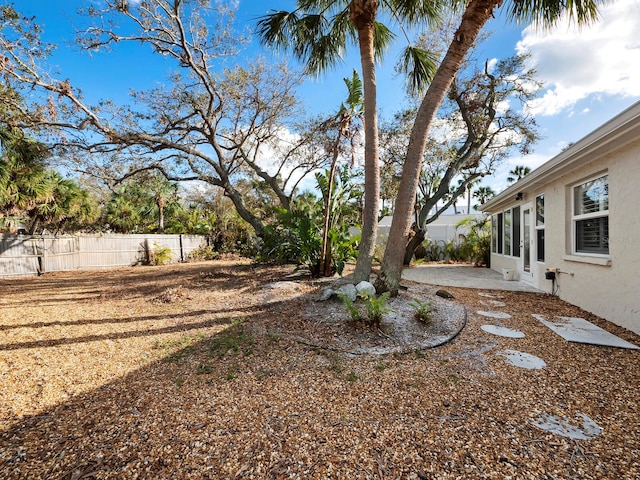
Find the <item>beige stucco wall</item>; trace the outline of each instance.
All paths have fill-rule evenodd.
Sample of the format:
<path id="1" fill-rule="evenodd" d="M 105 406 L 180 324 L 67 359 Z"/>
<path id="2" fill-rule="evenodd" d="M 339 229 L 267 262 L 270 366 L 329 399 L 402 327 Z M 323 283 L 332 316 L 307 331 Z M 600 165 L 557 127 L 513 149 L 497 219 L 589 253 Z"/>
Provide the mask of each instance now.
<path id="1" fill-rule="evenodd" d="M 536 195 L 545 194 L 545 263 L 537 265 L 534 286 L 544 291 L 550 291 L 551 281 L 544 278 L 546 268 L 558 268 L 559 296 L 566 301 L 640 334 L 640 139 L 619 150 L 594 160 L 569 174 L 560 177 L 545 186 L 526 192 L 523 203 L 534 202 Z M 572 255 L 572 226 L 571 215 L 572 189 L 574 185 L 605 173 L 609 175 L 609 219 L 610 253 L 607 259 Z M 498 271 L 513 264 L 513 259 L 492 254 L 491 267 Z M 535 252 L 532 259 L 535 263 Z"/>

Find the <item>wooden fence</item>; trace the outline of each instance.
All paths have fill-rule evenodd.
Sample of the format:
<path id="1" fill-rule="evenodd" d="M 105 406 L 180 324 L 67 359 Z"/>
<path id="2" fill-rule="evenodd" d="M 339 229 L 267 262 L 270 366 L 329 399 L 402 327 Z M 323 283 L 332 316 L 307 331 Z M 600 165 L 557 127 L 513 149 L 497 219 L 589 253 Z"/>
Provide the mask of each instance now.
<path id="1" fill-rule="evenodd" d="M 165 247 L 170 249 L 173 262 L 185 261 L 191 252 L 201 246 L 208 245 L 206 236 L 188 235 L 147 235 L 141 234 L 133 235 L 107 234 L 99 235 L 37 236 L 2 234 L 0 238 L 0 278 L 7 277 L 39 275 L 48 272 L 87 269 L 102 269 L 123 266 L 129 266 L 148 261 L 149 252 L 158 247 Z"/>

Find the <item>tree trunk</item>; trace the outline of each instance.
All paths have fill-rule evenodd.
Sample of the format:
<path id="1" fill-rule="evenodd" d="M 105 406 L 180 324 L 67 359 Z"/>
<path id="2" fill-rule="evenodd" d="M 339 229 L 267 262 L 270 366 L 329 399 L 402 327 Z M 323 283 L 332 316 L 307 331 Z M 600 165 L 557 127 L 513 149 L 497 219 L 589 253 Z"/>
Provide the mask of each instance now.
<path id="1" fill-rule="evenodd" d="M 365 144 L 364 167 L 364 208 L 361 239 L 353 281 L 357 283 L 364 280 L 369 281 L 376 242 L 379 210 L 380 178 L 378 161 L 379 155 L 376 79 L 374 51 L 374 24 L 378 6 L 378 0 L 353 0 L 350 5 L 350 17 L 358 32 L 358 37 L 363 76 Z"/>
<path id="2" fill-rule="evenodd" d="M 377 291 L 389 291 L 396 295 L 399 286 L 408 236 L 426 143 L 432 122 L 446 94 L 466 55 L 481 29 L 492 16 L 493 9 L 501 5 L 501 0 L 472 0 L 468 5 L 463 15 L 459 26 L 444 58 L 430 85 L 418 111 L 412 130 L 395 205 L 395 210 L 380 273 L 376 281 Z"/>
<path id="3" fill-rule="evenodd" d="M 254 230 L 257 237 L 262 238 L 264 237 L 264 226 L 261 220 L 259 219 L 245 207 L 242 197 L 227 181 L 224 187 L 225 196 L 227 196 L 232 201 L 240 217 L 248 223 L 249 223 Z"/>
<path id="4" fill-rule="evenodd" d="M 320 264 L 320 276 L 331 276 L 331 255 L 330 246 L 328 240 L 328 233 L 330 224 L 331 210 L 331 199 L 333 192 L 334 177 L 338 159 L 340 142 L 342 137 L 342 125 L 339 126 L 339 131 L 334 148 L 334 152 L 327 182 L 327 196 L 325 200 L 325 207 L 324 212 Z"/>
<path id="5" fill-rule="evenodd" d="M 164 210 L 165 202 L 161 194 L 156 195 L 156 202 L 158 209 L 159 214 L 158 223 L 158 233 L 163 233 L 164 229 Z"/>
<path id="6" fill-rule="evenodd" d="M 409 266 L 412 259 L 417 248 L 426 238 L 425 231 L 420 228 L 415 223 L 413 227 L 414 231 L 414 234 L 409 241 L 406 247 L 405 252 L 403 263 L 404 266 Z"/>

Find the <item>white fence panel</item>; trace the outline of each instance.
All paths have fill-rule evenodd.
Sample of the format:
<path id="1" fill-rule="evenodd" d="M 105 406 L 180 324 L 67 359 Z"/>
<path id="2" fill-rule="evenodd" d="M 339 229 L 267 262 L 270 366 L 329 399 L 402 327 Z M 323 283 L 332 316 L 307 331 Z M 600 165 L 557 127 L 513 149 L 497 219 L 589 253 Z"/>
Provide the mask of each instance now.
<path id="1" fill-rule="evenodd" d="M 31 236 L 21 235 L 0 235 L 0 276 L 7 277 L 29 275 L 37 275 L 39 268 L 38 260 L 39 256 Z"/>
<path id="2" fill-rule="evenodd" d="M 173 262 L 186 261 L 192 251 L 207 244 L 207 237 L 195 235 L 143 235 L 105 234 L 103 235 L 48 236 L 0 235 L 0 277 L 25 276 L 48 272 L 82 269 L 99 269 L 133 265 L 146 261 L 148 250 L 152 251 L 156 246 L 170 248 Z"/>

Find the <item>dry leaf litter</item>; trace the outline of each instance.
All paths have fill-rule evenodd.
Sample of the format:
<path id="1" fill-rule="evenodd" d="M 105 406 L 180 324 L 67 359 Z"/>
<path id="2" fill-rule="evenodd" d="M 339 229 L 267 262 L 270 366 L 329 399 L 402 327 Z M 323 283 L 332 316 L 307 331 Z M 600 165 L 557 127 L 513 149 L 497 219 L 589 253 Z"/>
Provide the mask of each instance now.
<path id="1" fill-rule="evenodd" d="M 238 260 L 88 272 L 59 273 L 36 278 L 0 280 L 0 479 L 197 479 L 201 478 L 408 479 L 488 478 L 539 479 L 640 479 L 640 374 L 637 351 L 568 343 L 533 318 L 530 314 L 580 316 L 631 342 L 640 344 L 640 337 L 548 295 L 449 288 L 455 300 L 436 299 L 430 286 L 408 283 L 408 290 L 392 301 L 379 333 L 352 323 L 339 301 L 316 302 L 322 283 L 284 280 L 291 267 L 256 267 Z M 542 429 L 541 424 L 586 423 L 597 425 L 583 440 Z M 421 325 L 406 305 L 413 298 L 436 301 L 432 321 Z M 512 365 L 503 353 L 519 351 L 543 359 L 545 367 L 531 370 Z M 525 338 L 499 337 L 481 330 L 487 323 L 525 333 Z M 455 339 L 436 348 L 428 348 L 430 339 L 452 337 L 464 326 Z M 511 315 L 482 316 L 479 311 Z"/>

